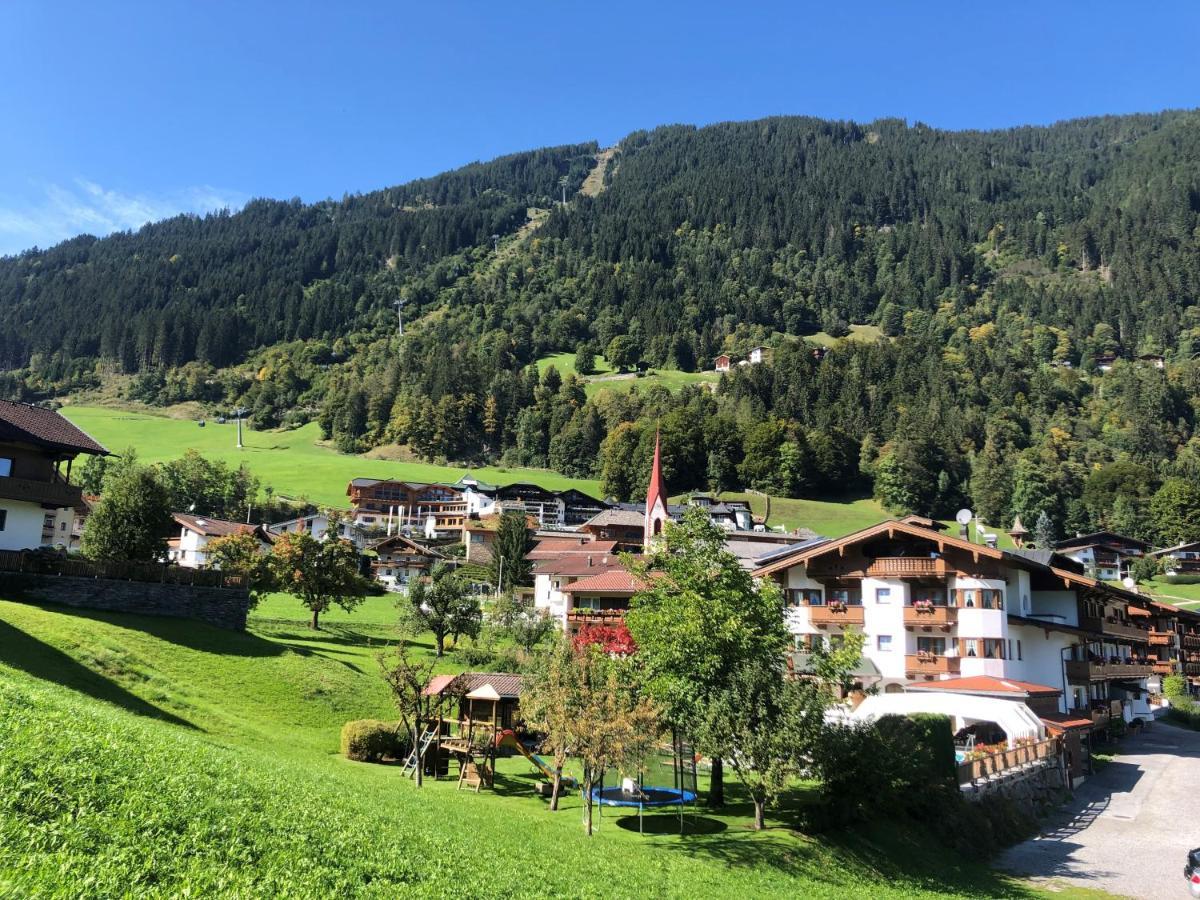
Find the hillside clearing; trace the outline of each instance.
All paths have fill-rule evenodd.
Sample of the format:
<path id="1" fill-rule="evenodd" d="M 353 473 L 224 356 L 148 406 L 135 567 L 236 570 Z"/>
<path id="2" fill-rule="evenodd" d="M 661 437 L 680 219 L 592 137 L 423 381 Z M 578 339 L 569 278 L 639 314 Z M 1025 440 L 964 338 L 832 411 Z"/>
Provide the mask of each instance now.
<path id="1" fill-rule="evenodd" d="M 201 429 L 195 421 L 100 407 L 65 406 L 61 413 L 117 454 L 133 446 L 142 462 L 151 463 L 177 458 L 189 448 L 236 466 L 243 462 L 279 495 L 308 499 L 316 503 L 334 506 L 346 506 L 346 484 L 355 477 L 391 478 L 424 482 L 455 482 L 468 471 L 485 481 L 503 484 L 528 480 L 555 491 L 573 487 L 598 497 L 598 481 L 568 478 L 547 470 L 488 467 L 473 469 L 415 462 L 396 462 L 342 454 L 318 444 L 320 428 L 313 422 L 292 431 L 253 431 L 244 427 L 244 450 L 236 448 L 236 425 L 231 422 L 221 426 L 211 419 Z"/>

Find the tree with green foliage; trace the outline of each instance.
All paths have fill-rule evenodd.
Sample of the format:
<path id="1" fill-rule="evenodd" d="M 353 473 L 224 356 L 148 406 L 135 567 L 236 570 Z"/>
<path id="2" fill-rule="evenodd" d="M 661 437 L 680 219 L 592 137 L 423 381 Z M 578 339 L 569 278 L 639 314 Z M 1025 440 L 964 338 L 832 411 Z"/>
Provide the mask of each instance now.
<path id="1" fill-rule="evenodd" d="M 610 341 L 605 351 L 605 357 L 611 366 L 615 367 L 621 373 L 637 366 L 640 358 L 640 349 L 635 339 L 628 335 L 618 335 Z"/>
<path id="2" fill-rule="evenodd" d="M 498 632 L 509 639 L 527 653 L 531 653 L 551 635 L 555 633 L 557 627 L 554 619 L 535 607 L 532 598 L 527 598 L 507 590 L 493 601 L 487 615 L 488 623 Z"/>
<path id="3" fill-rule="evenodd" d="M 1168 545 L 1197 540 L 1200 536 L 1200 488 L 1193 482 L 1179 478 L 1168 478 L 1149 500 L 1149 513 L 1161 544 Z"/>
<path id="4" fill-rule="evenodd" d="M 236 533 L 218 537 L 208 542 L 205 549 L 209 566 L 224 573 L 239 575 L 245 579 L 252 605 L 256 605 L 264 593 L 272 590 L 274 581 L 269 554 L 255 535 L 247 533 Z"/>
<path id="5" fill-rule="evenodd" d="M 625 621 L 639 649 L 637 657 L 645 675 L 647 690 L 670 725 L 685 734 L 703 737 L 701 726 L 714 699 L 738 670 L 748 665 L 780 666 L 789 638 L 784 624 L 782 595 L 773 579 L 755 580 L 725 548 L 724 534 L 699 507 L 687 509 L 681 522 L 668 522 L 663 537 L 641 561 L 625 560 L 644 587 L 634 595 Z M 719 747 L 707 747 L 713 758 L 710 803 L 723 805 L 723 770 Z"/>
<path id="6" fill-rule="evenodd" d="M 816 683 L 807 680 L 785 679 L 779 661 L 754 660 L 732 672 L 727 681 L 712 693 L 699 726 L 699 737 L 704 745 L 718 748 L 731 762 L 754 803 L 754 829 L 765 829 L 765 809 L 801 771 L 823 725 L 826 705 Z"/>
<path id="7" fill-rule="evenodd" d="M 1172 674 L 1163 678 L 1162 683 L 1162 689 L 1163 695 L 1169 698 L 1176 698 L 1188 696 L 1188 692 L 1187 679 L 1182 674 Z"/>
<path id="8" fill-rule="evenodd" d="M 596 356 L 594 346 L 589 342 L 583 342 L 578 345 L 574 360 L 574 369 L 579 375 L 584 376 L 591 374 L 595 371 L 596 363 Z"/>
<path id="9" fill-rule="evenodd" d="M 530 726 L 543 734 L 543 750 L 552 758 L 554 771 L 550 804 L 550 811 L 557 811 L 562 783 L 562 774 L 574 734 L 580 674 L 577 670 L 576 652 L 566 636 L 561 636 L 538 658 L 534 671 L 524 678 L 520 704 L 522 714 Z"/>
<path id="10" fill-rule="evenodd" d="M 380 653 L 377 658 L 384 679 L 390 689 L 414 751 L 419 751 L 421 718 L 428 699 L 424 694 L 436 666 L 436 662 L 423 657 L 414 648 L 408 635 L 402 634 L 389 653 Z M 423 785 L 423 758 L 417 760 L 414 781 L 418 788 Z"/>
<path id="11" fill-rule="evenodd" d="M 252 505 L 256 502 L 260 484 L 259 480 L 244 463 L 233 469 L 222 461 L 208 459 L 194 449 L 188 449 L 182 457 L 159 464 L 160 477 L 170 496 L 170 501 L 174 510 L 236 521 L 245 521 Z"/>
<path id="12" fill-rule="evenodd" d="M 111 466 L 103 481 L 103 494 L 88 518 L 82 541 L 82 551 L 88 558 L 105 561 L 150 561 L 166 559 L 167 537 L 172 525 L 171 507 L 167 491 L 153 468 L 132 464 L 115 471 Z"/>
<path id="13" fill-rule="evenodd" d="M 489 567 L 493 585 L 501 591 L 519 586 L 525 586 L 531 583 L 531 563 L 525 558 L 531 548 L 528 519 L 525 514 L 516 512 L 504 512 L 500 517 L 497 527 L 496 538 Z"/>
<path id="14" fill-rule="evenodd" d="M 862 632 L 853 628 L 846 628 L 836 642 L 832 640 L 827 644 L 824 640 L 814 642 L 809 659 L 809 669 L 821 694 L 828 705 L 841 699 L 852 688 L 852 674 L 861 662 L 865 638 Z"/>
<path id="15" fill-rule="evenodd" d="M 271 576 L 278 589 L 296 596 L 311 613 L 310 628 L 319 629 L 319 616 L 335 604 L 350 613 L 362 602 L 369 587 L 367 580 L 360 575 L 358 553 L 349 541 L 332 539 L 320 541 L 303 532 L 287 532 L 276 540 L 269 561 Z"/>
<path id="16" fill-rule="evenodd" d="M 411 584 L 407 596 L 399 601 L 404 619 L 414 630 L 434 632 L 436 657 L 444 656 L 446 637 L 451 636 L 478 637 L 482 620 L 482 612 L 479 597 L 472 592 L 466 579 L 455 569 L 443 562 L 433 565 L 428 579 L 419 579 Z"/>

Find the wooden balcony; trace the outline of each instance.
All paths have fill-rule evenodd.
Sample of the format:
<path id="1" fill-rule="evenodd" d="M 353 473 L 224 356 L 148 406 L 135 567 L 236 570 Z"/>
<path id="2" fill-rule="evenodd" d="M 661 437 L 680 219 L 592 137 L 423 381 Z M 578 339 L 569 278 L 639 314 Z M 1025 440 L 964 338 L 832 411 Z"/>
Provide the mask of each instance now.
<path id="1" fill-rule="evenodd" d="M 913 606 L 905 606 L 903 616 L 904 625 L 908 628 L 920 627 L 926 630 L 936 627 L 946 630 L 957 621 L 957 608 L 944 606 L 935 606 L 924 608 Z"/>
<path id="2" fill-rule="evenodd" d="M 81 488 L 61 481 L 38 481 L 22 478 L 0 477 L 0 499 L 37 503 L 60 508 L 78 506 L 82 501 Z"/>
<path id="3" fill-rule="evenodd" d="M 567 612 L 567 623 L 574 625 L 615 625 L 623 620 L 626 610 L 622 609 L 601 610 L 585 609 L 572 609 Z"/>
<path id="4" fill-rule="evenodd" d="M 1173 661 L 1161 661 L 1153 664 L 1153 672 L 1157 675 L 1171 675 L 1177 673 L 1177 664 Z"/>
<path id="5" fill-rule="evenodd" d="M 1036 764 L 1044 765 L 1058 757 L 1062 751 L 1059 738 L 1048 738 L 1041 741 L 1026 744 L 992 754 L 978 754 L 968 753 L 968 758 L 956 766 L 959 785 L 968 785 L 980 780 L 1002 777 L 1007 773 Z"/>
<path id="6" fill-rule="evenodd" d="M 1089 709 L 1075 709 L 1071 711 L 1071 714 L 1080 718 L 1090 718 L 1094 728 L 1106 728 L 1111 720 L 1111 715 L 1109 709 L 1104 706 L 1099 706 Z"/>
<path id="7" fill-rule="evenodd" d="M 1173 632 L 1164 632 L 1153 630 L 1149 633 L 1149 643 L 1153 646 L 1173 646 L 1173 640 L 1175 636 Z"/>
<path id="8" fill-rule="evenodd" d="M 929 654 L 918 654 L 905 656 L 906 671 L 910 676 L 929 675 L 958 674 L 960 670 L 960 658 Z"/>
<path id="9" fill-rule="evenodd" d="M 820 627 L 854 625 L 860 626 L 864 625 L 864 607 L 860 605 L 847 605 L 839 607 L 829 605 L 809 606 L 810 622 L 815 626 Z"/>
<path id="10" fill-rule="evenodd" d="M 1187 675 L 1200 675 L 1200 662 L 1193 662 L 1189 661 L 1184 664 L 1184 670 Z"/>
<path id="11" fill-rule="evenodd" d="M 1102 634 L 1108 636 L 1143 642 L 1147 641 L 1149 637 L 1149 630 L 1125 623 L 1106 618 L 1082 617 L 1080 621 L 1080 628 L 1090 632 Z"/>
<path id="12" fill-rule="evenodd" d="M 1108 663 L 1068 660 L 1066 664 L 1066 672 L 1068 680 L 1074 683 L 1080 683 L 1117 678 L 1136 678 L 1147 677 L 1153 674 L 1153 666 L 1149 664 L 1134 663 L 1130 664 L 1120 663 Z"/>
<path id="13" fill-rule="evenodd" d="M 866 570 L 867 576 L 889 578 L 922 577 L 943 577 L 948 573 L 945 559 L 921 557 L 880 557 L 871 562 Z"/>
<path id="14" fill-rule="evenodd" d="M 1182 635 L 1181 641 L 1184 647 L 1189 648 L 1200 649 L 1200 634 L 1195 634 L 1190 633 Z"/>

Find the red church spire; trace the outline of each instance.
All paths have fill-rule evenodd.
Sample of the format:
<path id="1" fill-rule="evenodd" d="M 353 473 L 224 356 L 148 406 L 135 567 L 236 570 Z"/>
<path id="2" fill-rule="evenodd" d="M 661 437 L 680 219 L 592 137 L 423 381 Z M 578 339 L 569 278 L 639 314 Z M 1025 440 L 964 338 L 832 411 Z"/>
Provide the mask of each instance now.
<path id="1" fill-rule="evenodd" d="M 651 472 L 646 500 L 645 513 L 644 539 L 647 546 L 652 538 L 661 533 L 664 524 L 668 517 L 667 497 L 664 491 L 664 481 L 661 468 L 661 447 L 660 434 L 656 428 L 655 446 Z"/>

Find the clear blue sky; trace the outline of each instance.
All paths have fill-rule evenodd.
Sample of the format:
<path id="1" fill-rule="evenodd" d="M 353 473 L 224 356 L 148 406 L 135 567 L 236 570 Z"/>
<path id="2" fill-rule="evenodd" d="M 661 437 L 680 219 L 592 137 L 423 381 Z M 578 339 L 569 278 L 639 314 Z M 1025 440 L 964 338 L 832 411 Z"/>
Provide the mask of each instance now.
<path id="1" fill-rule="evenodd" d="M 391 185 L 473 161 L 537 146 L 595 139 L 607 145 L 636 128 L 793 114 L 866 120 L 886 114 L 949 128 L 988 128 L 1098 114 L 1200 106 L 1200 4 L 1187 3 L 741 2 L 462 2 L 435 0 L 420 2 L 75 2 L 3 0 L 0 17 L 0 254 L 82 233 L 104 233 L 182 210 L 204 210 L 258 196 L 312 200 Z"/>

